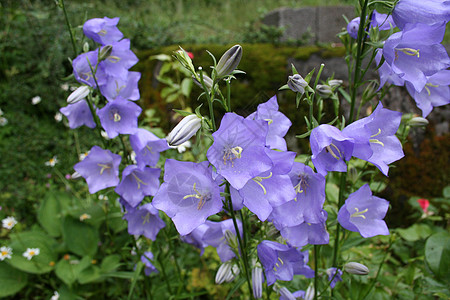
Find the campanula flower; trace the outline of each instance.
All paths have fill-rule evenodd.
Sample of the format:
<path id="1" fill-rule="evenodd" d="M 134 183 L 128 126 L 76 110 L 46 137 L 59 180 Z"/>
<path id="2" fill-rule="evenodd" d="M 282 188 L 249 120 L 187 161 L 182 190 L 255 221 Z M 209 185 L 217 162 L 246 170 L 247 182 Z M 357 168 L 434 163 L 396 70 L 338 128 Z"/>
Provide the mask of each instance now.
<path id="1" fill-rule="evenodd" d="M 271 149 L 276 149 L 284 151 L 288 150 L 287 149 L 286 142 L 283 138 L 287 133 L 292 124 L 292 123 L 284 114 L 280 112 L 276 96 L 274 96 L 266 102 L 258 105 L 257 111 L 246 118 L 247 119 L 263 120 L 268 122 L 268 131 L 266 139 L 266 145 Z"/>
<path id="2" fill-rule="evenodd" d="M 263 271 L 261 267 L 257 266 L 252 269 L 252 289 L 254 298 L 257 299 L 262 298 L 262 285 L 264 281 Z"/>
<path id="3" fill-rule="evenodd" d="M 159 185 L 159 178 L 161 170 L 153 168 L 146 167 L 142 168 L 142 169 L 135 165 L 129 165 L 123 170 L 122 175 L 122 180 L 119 185 L 115 188 L 115 192 L 121 196 L 126 202 L 133 207 L 138 206 L 145 196 L 155 195 L 158 189 Z"/>
<path id="4" fill-rule="evenodd" d="M 325 210 L 322 210 L 322 219 L 319 220 L 313 223 L 311 222 L 304 222 L 294 226 L 290 226 L 284 227 L 279 229 L 282 236 L 287 240 L 290 245 L 297 247 L 302 247 L 308 244 L 314 245 L 327 244 L 329 243 L 329 234 L 326 229 L 326 224 L 327 214 Z"/>
<path id="5" fill-rule="evenodd" d="M 444 46 L 440 44 L 442 41 L 445 31 L 445 22 L 441 22 L 430 25 L 420 23 L 406 24 L 403 30 L 392 35 L 386 40 L 383 49 L 383 55 L 386 61 L 391 67 L 393 72 L 412 84 L 416 90 L 420 92 L 425 86 L 427 82 L 427 76 L 430 76 L 441 70 L 447 69 L 450 65 L 450 60 Z"/>
<path id="6" fill-rule="evenodd" d="M 305 91 L 305 89 L 308 85 L 308 84 L 300 74 L 295 74 L 293 75 L 288 77 L 288 81 L 287 84 L 288 86 L 291 90 L 300 94 L 303 95 Z"/>
<path id="7" fill-rule="evenodd" d="M 224 53 L 217 64 L 216 69 L 218 78 L 221 78 L 232 73 L 237 67 L 242 57 L 242 47 L 239 45 L 235 45 L 232 47 Z"/>
<path id="8" fill-rule="evenodd" d="M 407 81 L 406 83 L 406 87 L 411 96 L 413 97 L 416 102 L 417 106 L 422 110 L 422 116 L 425 117 L 431 112 L 434 107 L 441 106 L 445 105 L 450 103 L 450 70 L 442 70 L 430 76 L 427 76 L 427 82 L 422 90 L 419 92 L 414 88 L 413 84 Z"/>
<path id="9" fill-rule="evenodd" d="M 191 138 L 201 127 L 202 118 L 198 117 L 196 114 L 192 114 L 183 118 L 168 135 L 166 139 L 168 144 L 171 146 L 178 146 Z"/>
<path id="10" fill-rule="evenodd" d="M 159 189 L 152 202 L 155 207 L 165 212 L 173 221 L 180 235 L 185 235 L 191 232 L 197 227 L 205 222 L 207 217 L 217 213 L 222 209 L 222 201 L 220 195 L 219 187 L 212 177 L 212 169 L 207 161 L 199 163 L 188 162 L 184 162 L 168 159 L 165 164 L 164 182 Z"/>
<path id="11" fill-rule="evenodd" d="M 398 86 L 403 86 L 405 82 L 405 81 L 401 76 L 404 74 L 398 74 L 394 73 L 390 65 L 385 61 L 378 69 L 379 74 L 380 78 L 380 84 L 379 89 L 381 89 L 386 83 L 391 84 Z M 377 49 L 377 52 L 375 58 L 377 65 L 380 64 L 383 54 L 382 55 L 383 51 L 382 49 Z"/>
<path id="12" fill-rule="evenodd" d="M 102 18 L 104 19 L 98 18 L 91 19 L 85 22 L 83 26 L 83 32 L 87 37 L 92 39 L 96 42 L 103 45 L 110 44 L 119 40 L 122 39 L 123 35 L 117 27 L 120 18 L 116 17 L 111 19 L 107 17 Z"/>
<path id="13" fill-rule="evenodd" d="M 152 166 L 156 166 L 160 156 L 160 152 L 170 149 L 169 148 L 165 139 L 161 139 L 149 131 L 144 129 L 138 128 L 135 134 L 129 136 L 131 148 L 135 151 L 137 164 L 141 168 L 147 165 Z"/>
<path id="14" fill-rule="evenodd" d="M 389 168 L 387 165 L 400 159 L 404 156 L 401 143 L 395 135 L 399 127 L 402 113 L 389 110 L 383 107 L 380 101 L 374 112 L 369 116 L 352 123 L 342 130 L 345 135 L 354 139 L 355 143 L 353 151 L 353 156 L 372 163 L 385 175 L 387 176 Z"/>
<path id="15" fill-rule="evenodd" d="M 233 281 L 235 277 L 239 274 L 239 267 L 235 264 L 229 261 L 224 263 L 219 267 L 219 268 L 216 274 L 215 279 L 215 283 L 217 284 L 221 284 L 225 282 L 229 282 Z"/>
<path id="16" fill-rule="evenodd" d="M 375 10 L 374 9 L 371 23 L 371 27 L 378 27 L 379 30 L 389 30 L 396 27 L 395 23 L 393 19 L 392 15 L 390 15 L 379 13 Z"/>
<path id="17" fill-rule="evenodd" d="M 347 31 L 351 38 L 352 37 L 353 39 L 357 39 L 359 27 L 360 25 L 360 17 L 356 17 L 349 22 L 347 26 Z"/>
<path id="18" fill-rule="evenodd" d="M 95 128 L 96 124 L 95 122 L 87 101 L 83 99 L 75 103 L 67 105 L 67 106 L 60 109 L 61 113 L 66 116 L 69 122 L 69 128 L 74 129 L 80 127 L 84 125 L 90 128 Z"/>
<path id="19" fill-rule="evenodd" d="M 337 282 L 342 281 L 342 279 L 341 277 L 343 273 L 342 270 L 333 267 L 327 269 L 326 272 L 328 276 L 328 280 L 332 282 L 330 282 L 330 287 L 333 289 L 337 283 Z"/>
<path id="20" fill-rule="evenodd" d="M 128 77 L 128 70 L 138 62 L 138 58 L 130 49 L 130 39 L 123 39 L 122 41 L 111 43 L 112 49 L 110 53 L 101 63 L 101 64 L 106 75 L 109 76 L 122 79 L 122 80 L 127 81 Z"/>
<path id="21" fill-rule="evenodd" d="M 136 103 L 119 98 L 115 100 L 110 102 L 109 102 L 101 109 L 97 111 L 97 114 L 103 127 L 107 133 L 109 138 L 115 138 L 119 134 L 133 134 L 137 131 L 138 127 L 138 117 L 142 111 L 142 110 Z"/>
<path id="22" fill-rule="evenodd" d="M 76 80 L 81 83 L 89 86 L 97 89 L 97 84 L 100 86 L 106 83 L 106 74 L 102 65 L 97 66 L 98 62 L 98 49 L 96 50 L 81 54 L 74 59 L 72 63 L 73 68 L 73 72 Z M 95 71 L 95 80 L 94 77 L 94 73 Z"/>
<path id="23" fill-rule="evenodd" d="M 413 0 L 400 0 L 396 5 L 392 13 L 393 18 L 395 22 L 400 29 L 404 29 L 406 26 L 406 24 L 413 23 L 418 23 L 431 24 L 443 22 L 448 22 L 450 19 L 450 2 L 443 0 L 423 0 L 419 1 Z"/>
<path id="24" fill-rule="evenodd" d="M 201 255 L 203 255 L 204 251 L 204 250 L 208 245 L 203 239 L 204 236 L 206 232 L 209 228 L 208 221 L 196 228 L 190 233 L 184 236 L 180 237 L 183 242 L 190 244 L 201 250 Z"/>
<path id="25" fill-rule="evenodd" d="M 114 154 L 109 150 L 105 150 L 97 146 L 93 146 L 89 153 L 83 161 L 81 161 L 74 166 L 75 171 L 84 177 L 89 187 L 89 191 L 91 194 L 108 187 L 116 186 L 119 182 L 119 167 L 121 159 L 121 155 Z"/>
<path id="26" fill-rule="evenodd" d="M 265 150 L 266 139 L 268 128 L 267 122 L 258 120 L 247 120 L 237 114 L 231 113 L 226 113 L 223 118 L 219 129 L 213 134 L 214 142 L 207 152 L 207 157 L 211 164 L 215 166 L 218 174 L 222 175 L 234 188 L 240 189 L 251 179 L 272 168 L 272 163 L 270 158 L 266 155 Z"/>
<path id="27" fill-rule="evenodd" d="M 389 235 L 389 231 L 386 224 L 383 219 L 385 216 L 389 206 L 389 202 L 384 199 L 372 195 L 369 185 L 365 184 L 354 193 L 350 194 L 344 205 L 340 208 L 338 215 L 338 221 L 341 225 L 341 226 L 350 231 L 358 232 L 365 238 L 372 237 L 378 235 Z"/>
<path id="28" fill-rule="evenodd" d="M 121 98 L 134 101 L 139 100 L 140 96 L 138 85 L 138 83 L 141 77 L 141 73 L 137 72 L 127 72 L 127 78 L 123 79 L 119 77 L 113 76 L 108 76 L 105 85 L 100 86 L 100 90 L 103 96 L 109 100 L 107 101 L 112 101 L 117 98 Z"/>
<path id="29" fill-rule="evenodd" d="M 306 265 L 308 259 L 307 256 L 307 251 L 302 252 L 296 248 L 286 245 L 277 243 L 272 241 L 264 240 L 257 247 L 257 251 L 259 259 L 264 267 L 267 283 L 270 287 L 277 280 L 289 281 L 292 280 L 295 274 L 300 274 L 304 275 L 308 278 L 314 277 L 314 272 L 310 267 Z"/>
<path id="30" fill-rule="evenodd" d="M 156 237 L 160 230 L 165 227 L 165 223 L 159 216 L 159 212 L 150 202 L 139 207 L 134 209 L 130 209 L 125 213 L 123 218 L 128 221 L 128 233 L 131 235 L 142 235 L 149 239 L 154 241 Z"/>
<path id="31" fill-rule="evenodd" d="M 76 90 L 71 93 L 67 99 L 67 103 L 69 104 L 73 104 L 84 99 L 89 95 L 90 91 L 89 87 L 84 85 L 79 87 Z"/>
<path id="32" fill-rule="evenodd" d="M 323 124 L 311 130 L 310 140 L 312 155 L 312 161 L 319 174 L 326 175 L 328 171 L 347 172 L 347 167 L 345 161 L 348 161 L 352 155 L 354 144 L 354 140 L 351 138 L 345 135 L 337 128 L 327 124 Z"/>
<path id="33" fill-rule="evenodd" d="M 147 251 L 141 256 L 141 262 L 144 263 L 145 267 L 144 272 L 146 276 L 148 276 L 152 273 L 158 273 L 158 271 L 151 261 L 152 261 L 154 257 L 152 253 L 153 252 Z"/>
<path id="34" fill-rule="evenodd" d="M 350 262 L 345 264 L 343 270 L 351 274 L 360 275 L 367 275 L 369 274 L 369 270 L 368 267 L 362 264 L 355 262 Z"/>
<path id="35" fill-rule="evenodd" d="M 235 253 L 238 249 L 232 240 L 236 240 L 236 231 L 232 219 L 228 219 L 220 222 L 205 221 L 207 222 L 205 223 L 208 227 L 203 236 L 203 241 L 208 245 L 216 248 L 217 253 L 222 262 L 225 262 L 235 257 Z M 242 222 L 237 218 L 237 224 L 242 237 Z M 226 237 L 228 234 L 228 240 Z"/>

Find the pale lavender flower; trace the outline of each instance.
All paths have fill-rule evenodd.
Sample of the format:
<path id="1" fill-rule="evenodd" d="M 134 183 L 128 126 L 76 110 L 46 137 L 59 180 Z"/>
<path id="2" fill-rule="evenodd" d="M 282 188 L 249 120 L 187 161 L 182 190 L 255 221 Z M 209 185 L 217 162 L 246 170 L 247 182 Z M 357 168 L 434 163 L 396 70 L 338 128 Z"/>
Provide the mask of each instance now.
<path id="1" fill-rule="evenodd" d="M 113 154 L 110 150 L 105 150 L 97 146 L 93 146 L 84 160 L 77 163 L 74 167 L 75 171 L 85 178 L 89 187 L 89 191 L 91 194 L 108 187 L 116 186 L 119 182 L 119 167 L 121 159 L 121 155 Z"/>
<path id="2" fill-rule="evenodd" d="M 359 27 L 360 25 L 360 17 L 356 17 L 349 22 L 347 26 L 347 31 L 350 36 L 354 39 L 357 39 Z"/>
<path id="3" fill-rule="evenodd" d="M 222 262 L 225 262 L 235 257 L 235 254 L 232 247 L 236 245 L 230 245 L 230 240 L 227 240 L 226 235 L 236 238 L 236 231 L 232 219 L 228 219 L 220 222 L 205 221 L 209 228 L 205 232 L 203 236 L 203 240 L 207 245 L 215 247 L 218 255 Z M 242 225 L 241 221 L 237 218 L 237 224 L 242 237 Z"/>
<path id="4" fill-rule="evenodd" d="M 69 122 L 69 128 L 74 129 L 80 127 L 84 125 L 90 128 L 95 128 L 96 124 L 93 117 L 88 104 L 86 100 L 82 100 L 77 102 L 73 104 L 69 104 L 69 105 L 60 109 L 61 113 L 66 116 Z"/>
<path id="5" fill-rule="evenodd" d="M 127 78 L 125 79 L 115 76 L 108 76 L 107 79 L 106 84 L 100 86 L 100 90 L 103 96 L 109 100 L 107 101 L 112 101 L 117 98 L 121 98 L 134 101 L 139 100 L 140 96 L 138 85 L 138 83 L 141 77 L 141 73 L 137 72 L 127 72 Z"/>
<path id="6" fill-rule="evenodd" d="M 73 72 L 76 80 L 81 83 L 88 85 L 94 88 L 97 88 L 97 84 L 100 86 L 106 83 L 106 75 L 102 66 L 100 65 L 97 66 L 98 60 L 98 49 L 96 50 L 81 54 L 74 59 L 72 63 L 73 68 Z M 94 77 L 93 70 L 95 73 L 95 80 Z"/>
<path id="7" fill-rule="evenodd" d="M 341 277 L 343 273 L 342 270 L 333 267 L 327 269 L 326 272 L 328 276 L 328 280 L 332 282 L 330 282 L 330 287 L 333 289 L 337 283 L 337 282 L 342 281 L 342 277 Z"/>
<path id="8" fill-rule="evenodd" d="M 147 203 L 137 208 L 128 210 L 127 213 L 125 213 L 123 218 L 128 221 L 128 233 L 131 235 L 142 235 L 149 239 L 154 241 L 156 237 L 160 230 L 165 227 L 165 223 L 159 216 L 159 212 L 151 203 Z"/>
<path id="9" fill-rule="evenodd" d="M 105 58 L 101 63 L 103 69 L 106 75 L 109 76 L 122 79 L 124 81 L 128 81 L 128 70 L 138 62 L 138 59 L 134 53 L 130 49 L 130 39 L 124 39 L 120 41 L 112 43 L 112 49 L 110 55 Z"/>
<path id="10" fill-rule="evenodd" d="M 435 24 L 433 23 L 448 22 L 450 19 L 450 2 L 445 0 L 423 0 L 419 1 L 415 0 L 400 0 L 396 5 L 393 11 L 392 15 L 395 22 L 400 29 L 404 29 L 407 24 L 414 23 Z"/>
<path id="11" fill-rule="evenodd" d="M 350 231 L 358 232 L 365 238 L 372 237 L 378 235 L 389 235 L 389 231 L 383 219 L 385 216 L 389 206 L 389 202 L 384 199 L 372 195 L 369 185 L 365 184 L 354 193 L 350 194 L 344 205 L 340 208 L 338 215 L 338 220 L 342 227 Z"/>
<path id="12" fill-rule="evenodd" d="M 371 22 L 371 26 L 374 27 L 378 27 L 379 30 L 389 30 L 396 27 L 395 23 L 393 19 L 392 15 L 383 14 L 379 13 L 375 10 L 374 9 Z"/>
<path id="13" fill-rule="evenodd" d="M 160 153 L 170 148 L 169 147 L 165 139 L 161 139 L 149 131 L 144 129 L 138 128 L 135 134 L 131 135 L 129 139 L 131 147 L 135 151 L 137 164 L 141 168 L 147 165 L 152 166 L 156 166 L 160 156 Z"/>
<path id="14" fill-rule="evenodd" d="M 138 117 L 143 110 L 136 104 L 130 101 L 125 100 L 118 97 L 117 99 L 108 103 L 101 109 L 97 111 L 101 123 L 103 127 L 107 133 L 109 138 L 115 138 L 119 134 L 133 134 L 137 131 L 138 127 Z"/>
<path id="15" fill-rule="evenodd" d="M 141 262 L 144 263 L 145 267 L 144 272 L 146 276 L 148 276 L 152 273 L 159 273 L 155 266 L 153 265 L 151 261 L 152 261 L 154 257 L 152 253 L 153 252 L 148 251 L 147 252 L 143 252 L 145 253 L 141 256 Z"/>
<path id="16" fill-rule="evenodd" d="M 120 40 L 123 36 L 123 35 L 116 26 L 117 26 L 120 18 L 116 17 L 111 19 L 107 17 L 102 18 L 104 19 L 98 18 L 91 19 L 85 22 L 83 26 L 83 32 L 87 37 L 92 39 L 96 42 L 103 45 L 112 43 Z"/>

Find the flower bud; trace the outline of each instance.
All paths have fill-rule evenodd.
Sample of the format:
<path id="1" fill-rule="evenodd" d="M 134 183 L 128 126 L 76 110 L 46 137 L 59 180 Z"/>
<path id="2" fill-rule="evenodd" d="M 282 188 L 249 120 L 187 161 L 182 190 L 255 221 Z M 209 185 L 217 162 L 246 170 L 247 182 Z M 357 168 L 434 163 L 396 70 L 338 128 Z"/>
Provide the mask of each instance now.
<path id="1" fill-rule="evenodd" d="M 67 103 L 72 104 L 76 103 L 76 102 L 80 101 L 86 97 L 90 92 L 89 87 L 87 86 L 83 86 L 79 87 L 74 91 L 71 93 L 67 99 Z"/>
<path id="2" fill-rule="evenodd" d="M 110 45 L 109 45 L 102 47 L 100 50 L 99 57 L 99 61 L 102 61 L 106 59 L 111 55 L 112 49 L 113 47 Z"/>
<path id="3" fill-rule="evenodd" d="M 242 57 L 242 47 L 239 45 L 235 45 L 232 47 L 224 53 L 217 64 L 216 69 L 217 73 L 217 77 L 220 78 L 230 74 L 231 73 L 235 70 L 239 63 Z"/>
<path id="4" fill-rule="evenodd" d="M 283 299 L 290 300 L 296 300 L 296 297 L 285 287 L 281 287 L 278 291 L 278 292 Z"/>
<path id="5" fill-rule="evenodd" d="M 213 85 L 213 82 L 211 78 L 205 74 L 202 74 L 203 78 L 203 81 L 205 85 L 208 90 L 209 91 L 210 91 Z M 192 76 L 194 83 L 197 85 L 201 88 L 203 88 L 201 82 L 196 79 L 195 76 Z"/>
<path id="6" fill-rule="evenodd" d="M 308 86 L 308 83 L 303 79 L 301 75 L 297 74 L 295 74 L 293 75 L 288 77 L 288 81 L 287 84 L 290 89 L 295 92 L 302 94 L 305 92 L 305 87 Z"/>
<path id="7" fill-rule="evenodd" d="M 343 84 L 343 81 L 341 80 L 335 79 L 331 79 L 333 80 L 329 80 L 328 85 L 333 89 L 338 87 Z"/>
<path id="8" fill-rule="evenodd" d="M 332 94 L 332 88 L 328 85 L 322 85 L 318 84 L 316 87 L 316 90 L 320 97 L 324 98 L 325 99 L 331 96 Z"/>
<path id="9" fill-rule="evenodd" d="M 231 263 L 227 262 L 220 266 L 216 274 L 215 281 L 216 284 L 222 284 L 229 275 L 230 272 L 231 274 Z"/>
<path id="10" fill-rule="evenodd" d="M 315 290 L 313 285 L 310 285 L 307 289 L 305 293 L 304 299 L 307 300 L 313 300 L 314 298 Z"/>
<path id="11" fill-rule="evenodd" d="M 195 73 L 195 69 L 193 65 L 192 60 L 189 55 L 184 49 L 180 47 L 180 49 L 174 52 L 174 55 L 177 60 L 187 69 L 193 73 Z"/>
<path id="12" fill-rule="evenodd" d="M 237 238 L 235 234 L 229 230 L 226 230 L 224 234 L 226 240 L 228 244 L 232 249 L 237 251 L 238 247 L 238 243 Z"/>
<path id="13" fill-rule="evenodd" d="M 263 298 L 262 297 L 262 284 L 264 280 L 263 276 L 262 269 L 261 267 L 254 267 L 252 270 L 252 285 L 253 295 L 255 299 Z"/>
<path id="14" fill-rule="evenodd" d="M 430 122 L 426 119 L 422 117 L 414 117 L 409 121 L 409 125 L 413 127 L 423 127 L 428 125 L 429 123 Z"/>
<path id="15" fill-rule="evenodd" d="M 344 271 L 345 271 L 351 274 L 360 275 L 366 275 L 369 273 L 369 269 L 364 265 L 356 262 L 350 262 L 344 265 Z"/>
<path id="16" fill-rule="evenodd" d="M 196 115 L 192 114 L 183 118 L 169 134 L 166 139 L 170 147 L 171 146 L 178 146 L 191 138 L 200 128 L 202 119 Z"/>

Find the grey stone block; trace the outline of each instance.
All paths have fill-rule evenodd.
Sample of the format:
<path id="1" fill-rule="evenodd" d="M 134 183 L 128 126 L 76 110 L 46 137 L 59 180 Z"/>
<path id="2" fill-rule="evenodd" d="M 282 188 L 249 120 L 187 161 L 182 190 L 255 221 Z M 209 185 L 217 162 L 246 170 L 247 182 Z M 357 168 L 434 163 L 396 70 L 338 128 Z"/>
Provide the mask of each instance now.
<path id="1" fill-rule="evenodd" d="M 321 43 L 338 42 L 340 41 L 336 36 L 341 30 L 347 26 L 347 25 L 343 16 L 344 14 L 350 21 L 355 16 L 354 7 L 350 6 L 324 6 L 317 8 L 317 17 L 318 21 L 317 30 L 317 37 L 316 41 Z"/>

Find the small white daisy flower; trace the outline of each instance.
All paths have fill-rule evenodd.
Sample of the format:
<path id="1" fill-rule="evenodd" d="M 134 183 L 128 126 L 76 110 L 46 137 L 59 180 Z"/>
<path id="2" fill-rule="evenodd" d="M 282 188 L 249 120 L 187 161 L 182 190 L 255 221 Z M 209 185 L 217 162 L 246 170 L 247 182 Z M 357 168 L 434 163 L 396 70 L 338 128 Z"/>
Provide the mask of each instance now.
<path id="1" fill-rule="evenodd" d="M 109 199 L 108 196 L 101 194 L 98 196 L 99 201 L 100 200 L 108 201 L 107 200 Z"/>
<path id="2" fill-rule="evenodd" d="M 5 259 L 11 259 L 12 252 L 12 248 L 4 246 L 3 245 L 0 249 L 0 261 L 3 261 Z"/>
<path id="3" fill-rule="evenodd" d="M 41 98 L 40 96 L 36 96 L 32 98 L 31 101 L 32 105 L 36 105 L 40 103 L 41 102 Z"/>
<path id="4" fill-rule="evenodd" d="M 68 91 L 70 87 L 68 83 L 65 83 L 61 85 L 60 88 L 65 91 Z"/>
<path id="5" fill-rule="evenodd" d="M 54 118 L 57 122 L 61 122 L 63 118 L 63 115 L 59 112 L 57 112 L 54 117 Z"/>
<path id="6" fill-rule="evenodd" d="M 40 251 L 40 249 L 38 248 L 27 248 L 27 249 L 22 255 L 26 258 L 28 259 L 26 260 L 30 260 L 35 256 L 39 255 Z"/>
<path id="7" fill-rule="evenodd" d="M 11 229 L 17 224 L 17 220 L 14 217 L 10 216 L 11 217 L 6 217 L 6 218 L 2 220 L 2 226 L 7 229 Z"/>
<path id="8" fill-rule="evenodd" d="M 58 160 L 56 156 L 52 157 L 49 161 L 45 162 L 46 167 L 47 166 L 54 167 L 58 162 Z"/>
<path id="9" fill-rule="evenodd" d="M 89 151 L 82 153 L 79 155 L 79 159 L 80 161 L 84 160 L 89 153 Z"/>
<path id="10" fill-rule="evenodd" d="M 105 133 L 107 132 L 102 130 L 101 132 L 101 136 L 105 139 L 109 139 L 109 137 L 107 133 Z"/>
<path id="11" fill-rule="evenodd" d="M 87 219 L 89 219 L 92 217 L 88 214 L 84 213 L 82 215 L 81 214 L 79 218 L 81 222 L 82 221 L 83 221 Z"/>
<path id="12" fill-rule="evenodd" d="M 8 124 L 8 120 L 4 117 L 0 117 L 0 126 L 4 126 Z"/>
<path id="13" fill-rule="evenodd" d="M 52 297 L 51 296 L 50 300 L 59 300 L 60 295 L 59 294 L 57 291 L 54 291 L 54 293 Z"/>

